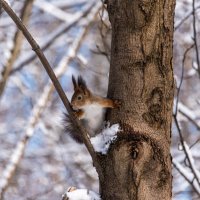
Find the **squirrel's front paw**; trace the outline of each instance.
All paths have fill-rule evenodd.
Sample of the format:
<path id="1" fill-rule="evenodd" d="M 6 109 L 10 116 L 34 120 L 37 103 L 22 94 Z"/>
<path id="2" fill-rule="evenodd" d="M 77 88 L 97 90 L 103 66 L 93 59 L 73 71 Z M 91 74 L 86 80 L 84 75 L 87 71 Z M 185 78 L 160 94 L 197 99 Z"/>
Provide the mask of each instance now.
<path id="1" fill-rule="evenodd" d="M 74 114 L 79 120 L 83 117 L 84 113 L 82 110 L 77 110 L 79 111 L 74 111 Z"/>
<path id="2" fill-rule="evenodd" d="M 120 100 L 113 100 L 114 108 L 120 108 L 122 104 Z"/>

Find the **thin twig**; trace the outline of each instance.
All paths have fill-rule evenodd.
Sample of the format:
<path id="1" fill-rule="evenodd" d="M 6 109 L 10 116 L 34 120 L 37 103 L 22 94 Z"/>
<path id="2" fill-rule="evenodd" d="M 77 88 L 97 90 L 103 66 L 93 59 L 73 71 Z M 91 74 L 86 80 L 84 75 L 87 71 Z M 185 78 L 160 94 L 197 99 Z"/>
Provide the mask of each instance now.
<path id="1" fill-rule="evenodd" d="M 196 126 L 197 130 L 200 130 L 200 126 L 194 119 L 190 117 L 187 113 L 180 109 L 178 109 L 180 113 L 184 116 L 195 126 Z"/>
<path id="2" fill-rule="evenodd" d="M 196 22 L 195 7 L 195 0 L 193 0 L 192 4 L 193 12 L 193 34 L 194 38 L 193 38 L 195 46 L 196 54 L 196 59 L 198 68 L 199 78 L 200 76 L 200 63 L 199 52 L 197 38 Z"/>
<path id="3" fill-rule="evenodd" d="M 181 175 L 182 176 L 183 176 L 186 181 L 190 184 L 193 189 L 197 194 L 200 198 L 200 192 L 197 186 L 195 185 L 194 184 L 193 180 L 190 180 L 190 179 L 187 174 L 187 173 L 183 167 L 182 167 L 180 163 L 174 159 L 172 161 L 173 165 Z"/>
<path id="4" fill-rule="evenodd" d="M 180 93 L 181 87 L 183 82 L 184 74 L 184 69 L 185 61 L 187 54 L 194 46 L 194 44 L 192 44 L 192 45 L 188 47 L 184 53 L 182 63 L 182 69 L 180 82 L 179 86 L 177 90 L 177 97 L 175 106 L 175 110 L 174 115 L 177 116 L 178 109 L 178 105 Z"/>
<path id="5" fill-rule="evenodd" d="M 182 24 L 193 14 L 193 11 L 192 11 L 187 15 L 176 25 L 175 26 L 174 31 L 177 31 Z M 200 7 L 200 6 L 197 6 L 195 9 L 195 11 L 199 9 Z"/>
<path id="6" fill-rule="evenodd" d="M 85 63 L 84 62 L 80 56 L 78 54 L 77 57 L 75 59 L 78 63 L 80 67 L 82 67 L 84 69 L 88 70 L 93 73 L 100 76 L 104 77 L 108 75 L 108 73 L 102 73 L 95 70 L 94 70 L 92 66 L 89 66 Z"/>
<path id="7" fill-rule="evenodd" d="M 189 164 L 189 166 L 194 176 L 197 181 L 197 182 L 200 187 L 200 181 L 198 176 L 196 172 L 196 168 L 195 170 L 194 167 L 191 160 L 190 161 L 190 156 L 188 154 L 186 144 L 182 135 L 182 134 L 177 118 L 178 108 L 178 104 L 179 100 L 180 90 L 182 85 L 184 74 L 184 67 L 185 61 L 187 54 L 194 46 L 194 44 L 192 44 L 189 48 L 188 47 L 184 53 L 183 59 L 182 62 L 182 69 L 181 78 L 177 93 L 177 97 L 176 101 L 175 110 L 173 114 L 174 121 L 177 128 L 180 139 L 181 144 L 183 148 L 183 150 L 185 154 Z"/>
<path id="8" fill-rule="evenodd" d="M 0 16 L 1 18 L 2 10 L 3 10 L 2 7 L 2 3 L 0 1 Z"/>
<path id="9" fill-rule="evenodd" d="M 200 130 L 200 125 L 194 120 L 196 120 L 196 116 L 193 111 L 188 108 L 187 106 L 180 102 L 178 104 L 178 109 L 179 113 L 180 113 L 184 116 L 195 126 L 196 126 L 197 129 Z"/>
<path id="10" fill-rule="evenodd" d="M 111 29 L 111 27 L 104 22 L 103 17 L 105 9 L 105 5 L 103 4 L 104 6 L 102 10 L 102 13 L 98 16 L 100 16 L 101 22 L 99 28 L 99 30 L 102 42 L 105 52 L 106 53 L 102 55 L 105 55 L 109 63 L 110 63 L 110 54 L 111 50 L 109 45 L 106 42 L 106 37 Z M 103 32 L 104 26 L 106 31 L 105 36 Z"/>
<path id="11" fill-rule="evenodd" d="M 200 138 L 194 142 L 190 147 L 190 149 L 194 147 L 196 144 L 200 142 Z"/>
<path id="12" fill-rule="evenodd" d="M 95 167 L 97 168 L 99 166 L 97 156 L 92 145 L 88 135 L 89 135 L 87 130 L 82 126 L 80 122 L 75 116 L 72 109 L 71 108 L 69 101 L 66 96 L 57 78 L 48 61 L 41 50 L 39 46 L 29 32 L 15 13 L 10 7 L 5 0 L 1 0 L 2 4 L 2 6 L 4 9 L 16 24 L 21 31 L 22 31 L 27 40 L 30 44 L 40 60 L 53 83 L 56 90 L 64 105 L 68 112 L 70 117 L 74 124 L 80 130 L 80 134 L 92 158 Z M 99 6 L 98 2 L 97 5 Z"/>
<path id="13" fill-rule="evenodd" d="M 174 120 L 179 134 L 181 144 L 183 148 L 183 150 L 188 161 L 189 165 L 190 168 L 200 188 L 200 182 L 199 177 L 197 173 L 197 170 L 195 169 L 191 159 L 190 160 L 190 155 L 189 157 L 187 149 L 186 144 L 182 135 L 182 134 L 177 118 L 173 113 Z"/>

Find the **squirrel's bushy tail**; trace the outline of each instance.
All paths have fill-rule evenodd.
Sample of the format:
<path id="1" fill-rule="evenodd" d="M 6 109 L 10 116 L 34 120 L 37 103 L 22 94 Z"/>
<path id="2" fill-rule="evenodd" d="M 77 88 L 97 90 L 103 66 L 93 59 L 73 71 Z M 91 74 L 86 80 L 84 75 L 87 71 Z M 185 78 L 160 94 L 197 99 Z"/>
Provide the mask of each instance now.
<path id="1" fill-rule="evenodd" d="M 70 118 L 68 114 L 64 113 L 63 124 L 64 122 L 64 131 L 68 134 L 78 143 L 83 143 L 83 141 L 78 128 L 74 125 Z M 80 120 L 80 121 L 85 128 L 87 125 L 87 124 L 86 120 Z"/>

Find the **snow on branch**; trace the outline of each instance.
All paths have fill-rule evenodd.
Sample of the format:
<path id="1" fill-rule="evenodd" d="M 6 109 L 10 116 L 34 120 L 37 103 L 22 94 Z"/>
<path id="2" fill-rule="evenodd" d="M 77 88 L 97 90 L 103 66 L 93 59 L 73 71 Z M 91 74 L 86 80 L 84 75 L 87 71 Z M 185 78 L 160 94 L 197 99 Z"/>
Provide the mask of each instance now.
<path id="1" fill-rule="evenodd" d="M 193 17 L 193 39 L 195 46 L 196 60 L 198 68 L 199 78 L 200 76 L 200 61 L 199 50 L 198 45 L 199 47 L 198 40 L 199 42 L 198 36 L 196 21 L 198 19 L 196 19 L 195 0 L 192 0 L 192 5 L 193 13 L 192 11 Z"/>
<path id="2" fill-rule="evenodd" d="M 185 167 L 183 167 L 174 157 L 172 162 L 174 166 L 177 170 L 185 179 L 191 186 L 198 195 L 200 198 L 200 188 L 198 184 L 196 183 L 198 182 L 194 182 L 194 176 L 191 172 L 187 171 Z"/>
<path id="3" fill-rule="evenodd" d="M 199 187 L 200 187 L 200 173 L 196 168 L 195 163 L 194 165 L 194 160 L 188 145 L 187 144 L 183 137 L 180 126 L 179 125 L 178 121 L 176 116 L 172 116 L 174 117 L 174 121 L 178 131 L 180 138 L 180 140 L 182 147 L 183 150 L 185 155 L 188 162 L 188 166 L 191 170 L 192 174 L 193 172 L 194 178 L 196 181 Z"/>
<path id="4" fill-rule="evenodd" d="M 182 103 L 180 102 L 178 102 L 178 109 L 179 113 L 180 113 L 185 117 L 195 126 L 196 126 L 197 129 L 200 130 L 200 125 L 196 120 L 198 117 L 195 112 Z"/>
<path id="5" fill-rule="evenodd" d="M 46 40 L 41 42 L 41 50 L 43 51 L 47 49 L 54 41 L 64 33 L 66 33 L 69 29 L 75 25 L 80 21 L 81 21 L 84 16 L 87 16 L 88 12 L 89 14 L 91 10 L 94 6 L 94 4 L 87 4 L 83 10 L 84 11 L 79 12 L 76 16 L 70 19 L 69 23 L 60 25 L 55 31 L 49 34 L 46 38 Z M 31 52 L 22 58 L 24 59 L 16 62 L 16 66 L 15 69 L 13 69 L 11 73 L 13 74 L 14 73 L 17 71 L 21 70 L 22 68 L 32 61 L 38 56 L 32 52 Z"/>
<path id="6" fill-rule="evenodd" d="M 70 1 L 56 0 L 58 1 L 53 1 L 52 4 L 58 7 L 61 7 L 70 8 L 82 5 L 88 2 L 87 0 L 78 0 L 78 2 L 74 1 Z"/>
<path id="7" fill-rule="evenodd" d="M 103 153 L 101 154 L 106 154 L 109 148 L 111 143 L 117 138 L 117 132 L 121 131 L 119 124 L 113 124 L 111 127 L 109 123 L 108 123 L 107 127 L 104 128 L 99 134 L 94 137 L 91 138 L 91 142 L 96 152 Z"/>
<path id="8" fill-rule="evenodd" d="M 185 150 L 188 156 L 188 160 L 190 160 L 190 165 L 192 166 L 189 166 L 193 169 L 195 176 L 195 177 L 197 180 L 197 182 L 200 183 L 200 175 L 199 169 L 198 171 L 195 165 L 194 159 L 192 155 L 192 153 L 187 143 L 184 141 Z M 199 183 L 199 187 L 200 187 L 200 184 Z"/>
<path id="9" fill-rule="evenodd" d="M 72 18 L 77 17 L 75 16 L 79 14 L 77 12 L 74 16 L 74 14 L 69 14 L 63 11 L 59 8 L 53 5 L 53 4 L 46 1 L 40 0 L 36 0 L 38 1 L 35 1 L 34 5 L 35 5 L 41 9 L 42 10 L 49 13 L 50 14 L 59 19 L 68 23 L 69 23 Z"/>

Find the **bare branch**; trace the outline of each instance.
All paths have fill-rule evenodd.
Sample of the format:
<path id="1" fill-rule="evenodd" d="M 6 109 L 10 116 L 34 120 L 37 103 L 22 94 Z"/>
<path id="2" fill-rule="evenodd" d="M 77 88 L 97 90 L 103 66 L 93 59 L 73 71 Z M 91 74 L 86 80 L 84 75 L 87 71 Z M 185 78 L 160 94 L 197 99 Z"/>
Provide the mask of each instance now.
<path id="1" fill-rule="evenodd" d="M 190 154 L 188 152 L 188 147 L 182 135 L 182 134 L 177 118 L 175 115 L 173 115 L 174 119 L 179 135 L 182 147 L 189 164 L 189 166 L 200 188 L 200 179 L 199 174 L 196 169 L 193 163 L 193 159 L 190 158 L 192 158 Z"/>
<path id="2" fill-rule="evenodd" d="M 9 182 L 14 174 L 19 163 L 24 153 L 25 148 L 27 143 L 32 136 L 34 132 L 34 128 L 38 122 L 39 119 L 43 111 L 46 106 L 51 94 L 52 93 L 54 89 L 53 85 L 50 81 L 44 89 L 44 90 L 36 105 L 33 109 L 32 114 L 27 125 L 26 131 L 24 137 L 19 141 L 10 161 L 10 164 L 8 165 L 3 173 L 3 177 L 0 186 L 0 195 L 2 196 L 9 184 Z M 85 35 L 87 32 L 89 27 L 94 20 L 101 7 L 101 6 L 98 5 L 92 9 L 90 14 L 86 20 L 86 26 L 85 26 L 71 46 L 68 56 L 64 56 L 64 57 L 60 62 L 57 68 L 55 69 L 57 77 L 60 77 L 66 70 L 66 68 L 72 59 L 75 58 L 78 51 Z M 15 162 L 13 162 L 13 158 L 15 158 Z"/>
<path id="3" fill-rule="evenodd" d="M 196 22 L 195 7 L 195 0 L 193 0 L 192 4 L 193 12 L 193 34 L 194 38 L 193 38 L 195 46 L 196 56 L 197 63 L 199 76 L 200 78 L 200 63 L 199 52 L 197 39 L 198 35 L 197 37 Z"/>
<path id="4" fill-rule="evenodd" d="M 199 186 L 200 186 L 200 181 L 199 176 L 195 167 L 194 166 L 193 162 L 190 155 L 188 154 L 186 142 L 185 142 L 183 137 L 182 134 L 181 129 L 178 122 L 177 118 L 178 108 L 179 99 L 180 91 L 182 85 L 184 74 L 184 67 L 185 61 L 187 54 L 194 46 L 194 44 L 193 44 L 189 47 L 188 47 L 184 53 L 182 63 L 182 69 L 181 78 L 177 93 L 177 97 L 175 106 L 175 110 L 173 114 L 174 121 L 178 131 L 180 139 L 181 144 L 183 148 L 183 150 L 188 161 L 189 165 L 190 168 Z"/>
<path id="5" fill-rule="evenodd" d="M 200 138 L 196 140 L 190 147 L 190 149 L 194 147 L 196 144 L 200 142 Z"/>
<path id="6" fill-rule="evenodd" d="M 178 106 L 178 111 L 184 116 L 195 126 L 196 126 L 197 130 L 200 130 L 200 126 L 195 120 L 195 118 L 191 116 L 186 112 L 185 111 L 183 108 L 183 104 L 182 103 L 180 107 L 180 102 Z"/>
<path id="7" fill-rule="evenodd" d="M 188 53 L 194 46 L 194 44 L 193 44 L 189 47 L 188 47 L 184 53 L 182 61 L 182 69 L 180 82 L 177 92 L 177 97 L 175 106 L 175 110 L 174 114 L 176 117 L 178 110 L 178 106 L 180 91 L 183 81 L 184 75 L 184 66 L 186 57 Z"/>
<path id="8" fill-rule="evenodd" d="M 177 31 L 180 26 L 193 14 L 193 11 L 192 11 L 187 15 L 175 26 L 174 31 Z M 197 6 L 195 9 L 195 11 L 199 9 L 200 7 L 200 6 Z"/>
<path id="9" fill-rule="evenodd" d="M 94 69 L 93 68 L 92 66 L 88 66 L 87 63 L 85 63 L 81 55 L 77 55 L 77 57 L 75 59 L 78 63 L 80 67 L 82 67 L 84 69 L 88 70 L 97 75 L 102 76 L 104 77 L 108 75 L 108 73 L 103 73 L 99 72 Z"/>
<path id="10" fill-rule="evenodd" d="M 191 178 L 188 174 L 188 173 L 184 167 L 182 166 L 181 165 L 176 159 L 172 159 L 174 160 L 172 161 L 173 165 L 177 170 L 184 178 L 191 186 L 198 196 L 200 197 L 200 191 L 199 187 L 195 184 L 193 180 L 191 180 Z"/>
<path id="11" fill-rule="evenodd" d="M 99 167 L 97 156 L 91 143 L 89 137 L 89 135 L 86 129 L 82 126 L 80 122 L 75 116 L 71 108 L 69 101 L 66 96 L 57 78 L 48 61 L 41 50 L 39 46 L 26 28 L 22 23 L 21 21 L 10 7 L 5 0 L 1 0 L 2 4 L 2 6 L 4 9 L 16 24 L 20 30 L 21 30 L 28 41 L 32 47 L 32 48 L 35 52 L 42 63 L 51 80 L 53 83 L 56 90 L 64 105 L 68 112 L 70 117 L 74 124 L 80 130 L 80 134 L 92 158 L 95 167 L 96 167 L 97 170 Z M 101 3 L 97 3 L 95 7 L 96 10 L 99 10 L 101 6 Z"/>

